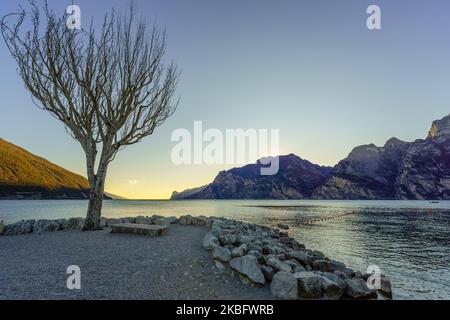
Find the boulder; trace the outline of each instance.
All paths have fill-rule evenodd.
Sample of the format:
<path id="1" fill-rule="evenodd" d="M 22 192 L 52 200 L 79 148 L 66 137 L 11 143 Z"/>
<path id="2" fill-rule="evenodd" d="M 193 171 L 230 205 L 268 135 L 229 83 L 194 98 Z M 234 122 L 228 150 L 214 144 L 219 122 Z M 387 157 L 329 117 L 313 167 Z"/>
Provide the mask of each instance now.
<path id="1" fill-rule="evenodd" d="M 348 279 L 351 277 L 348 273 L 340 271 L 334 271 L 333 274 L 337 276 L 343 280 Z"/>
<path id="2" fill-rule="evenodd" d="M 225 272 L 226 268 L 220 261 L 215 261 L 215 265 L 219 272 L 220 273 L 221 273 Z"/>
<path id="3" fill-rule="evenodd" d="M 248 245 L 248 250 L 251 251 L 258 251 L 259 253 L 263 253 L 263 249 L 261 245 L 260 245 L 256 242 L 254 243 L 252 243 Z"/>
<path id="4" fill-rule="evenodd" d="M 329 298 L 334 299 L 339 299 L 343 296 L 345 287 L 345 282 L 343 286 L 338 283 L 324 276 L 320 276 L 320 281 L 322 292 L 323 294 Z"/>
<path id="5" fill-rule="evenodd" d="M 122 219 L 114 218 L 105 218 L 106 220 L 106 226 L 108 227 L 112 225 L 122 223 L 121 220 Z"/>
<path id="6" fill-rule="evenodd" d="M 283 237 L 288 237 L 288 233 L 287 232 L 277 231 L 276 237 L 278 238 Z"/>
<path id="7" fill-rule="evenodd" d="M 53 220 L 40 219 L 40 220 L 35 221 L 33 225 L 33 232 L 39 234 L 43 232 L 51 232 L 60 230 L 61 226 L 57 221 Z"/>
<path id="8" fill-rule="evenodd" d="M 218 237 L 218 238 L 221 245 L 233 245 L 237 243 L 237 239 L 236 235 L 232 234 L 223 234 Z"/>
<path id="9" fill-rule="evenodd" d="M 273 268 L 277 271 L 284 271 L 289 273 L 292 272 L 292 267 L 288 264 L 279 260 L 279 259 L 273 256 L 271 256 L 267 261 L 267 265 Z"/>
<path id="10" fill-rule="evenodd" d="M 268 254 L 269 255 L 265 255 L 261 256 L 263 257 L 263 264 L 268 264 L 269 259 L 273 257 L 276 258 L 281 261 L 283 257 L 282 255 Z"/>
<path id="11" fill-rule="evenodd" d="M 212 231 L 218 234 L 222 232 L 224 228 L 225 229 L 226 229 L 228 225 L 227 226 L 227 222 L 221 219 L 213 219 L 211 225 L 211 227 Z M 180 219 L 180 224 L 181 222 L 181 217 Z"/>
<path id="12" fill-rule="evenodd" d="M 266 245 L 262 247 L 262 253 L 265 254 L 280 254 L 285 252 L 285 250 L 279 246 L 275 245 Z"/>
<path id="13" fill-rule="evenodd" d="M 216 247 L 219 246 L 219 242 L 216 236 L 213 235 L 212 232 L 208 232 L 204 237 L 202 243 L 203 247 L 208 250 L 212 250 Z"/>
<path id="14" fill-rule="evenodd" d="M 281 237 L 280 236 L 279 241 L 284 244 L 290 248 L 297 250 L 305 250 L 305 246 L 304 245 L 299 243 L 294 239 L 290 237 Z"/>
<path id="15" fill-rule="evenodd" d="M 249 279 L 255 283 L 263 285 L 266 283 L 264 275 L 261 270 L 257 262 L 257 257 L 250 255 L 245 255 L 245 256 L 234 258 L 230 261 L 230 265 L 233 269 L 249 278 Z"/>
<path id="16" fill-rule="evenodd" d="M 311 259 L 311 260 L 315 261 L 316 260 L 326 260 L 326 256 L 321 252 L 316 250 L 312 251 L 311 251 L 309 255 L 310 255 Z"/>
<path id="17" fill-rule="evenodd" d="M 287 257 L 291 259 L 294 259 L 301 263 L 304 266 L 310 265 L 312 261 L 306 251 L 298 250 L 296 251 L 291 251 L 287 253 Z"/>
<path id="18" fill-rule="evenodd" d="M 165 217 L 162 218 L 154 219 L 153 224 L 163 226 L 169 226 L 171 224 L 171 220 Z"/>
<path id="19" fill-rule="evenodd" d="M 192 218 L 194 218 L 190 215 L 184 215 L 186 216 L 181 216 L 179 219 L 179 224 L 184 225 L 191 225 L 192 223 Z"/>
<path id="20" fill-rule="evenodd" d="M 152 218 L 144 216 L 137 216 L 135 219 L 135 223 L 140 224 L 153 224 Z"/>
<path id="21" fill-rule="evenodd" d="M 258 262 L 262 264 L 263 263 L 265 262 L 264 257 L 259 251 L 251 250 L 247 252 L 247 255 L 251 255 L 257 258 Z"/>
<path id="22" fill-rule="evenodd" d="M 320 277 L 316 274 L 312 272 L 304 271 L 306 272 L 294 273 L 294 277 L 298 280 L 298 289 L 300 297 L 308 299 L 316 299 L 321 297 L 322 291 Z"/>
<path id="23" fill-rule="evenodd" d="M 346 285 L 345 281 L 344 280 L 340 275 L 339 277 L 339 271 L 337 271 L 333 273 L 324 272 L 320 275 L 336 283 L 341 287 L 345 289 Z M 345 278 L 346 280 L 348 278 L 344 273 Z"/>
<path id="24" fill-rule="evenodd" d="M 289 265 L 293 269 L 298 266 L 302 266 L 301 265 L 297 260 L 293 259 L 287 259 L 289 260 L 284 260 L 283 262 Z"/>
<path id="25" fill-rule="evenodd" d="M 170 224 L 175 224 L 179 222 L 179 219 L 178 218 L 174 216 L 169 216 L 171 217 L 165 217 L 166 220 L 168 220 Z"/>
<path id="26" fill-rule="evenodd" d="M 307 271 L 303 266 L 299 265 L 295 266 L 293 270 L 294 270 L 294 273 L 298 273 L 302 272 Z"/>
<path id="27" fill-rule="evenodd" d="M 65 230 L 69 230 L 80 229 L 83 227 L 84 223 L 84 219 L 82 218 L 70 218 L 66 220 L 62 227 Z"/>
<path id="28" fill-rule="evenodd" d="M 389 299 L 392 299 L 392 287 L 391 282 L 388 277 L 382 276 L 381 279 L 381 285 L 380 289 L 379 289 L 384 296 Z"/>
<path id="29" fill-rule="evenodd" d="M 269 266 L 263 265 L 261 268 L 262 271 L 267 282 L 271 282 L 275 273 L 276 273 L 274 269 L 273 268 Z"/>
<path id="30" fill-rule="evenodd" d="M 127 224 L 134 224 L 136 220 L 136 218 L 132 217 L 128 217 L 126 218 L 122 218 L 120 219 L 120 223 Z"/>
<path id="31" fill-rule="evenodd" d="M 319 271 L 326 272 L 343 271 L 343 273 L 346 269 L 346 268 L 345 264 L 334 260 L 316 260 L 312 262 L 312 268 Z"/>
<path id="32" fill-rule="evenodd" d="M 213 259 L 217 260 L 221 262 L 229 262 L 231 259 L 231 251 L 228 249 L 223 247 L 217 246 L 213 249 Z"/>
<path id="33" fill-rule="evenodd" d="M 239 234 L 237 237 L 237 241 L 242 244 L 246 244 L 249 245 L 253 243 L 254 239 L 254 237 L 248 234 Z"/>
<path id="34" fill-rule="evenodd" d="M 184 215 L 186 216 L 182 216 L 178 219 L 175 218 L 178 223 L 182 225 L 186 225 L 203 226 L 211 226 L 211 221 L 207 217 L 203 216 L 194 217 L 190 215 Z M 171 217 L 172 219 L 172 221 L 174 221 L 173 218 L 175 217 Z M 170 222 L 173 223 L 175 222 Z"/>
<path id="35" fill-rule="evenodd" d="M 208 218 L 203 216 L 198 216 L 200 217 L 193 217 L 191 223 L 192 225 L 199 226 L 209 226 L 210 223 Z"/>
<path id="36" fill-rule="evenodd" d="M 55 222 L 59 224 L 59 229 L 57 230 L 63 230 L 63 227 L 64 223 L 68 220 L 65 218 L 60 218 L 62 219 L 58 219 L 54 220 Z"/>
<path id="37" fill-rule="evenodd" d="M 288 272 L 280 271 L 274 275 L 271 283 L 270 288 L 272 295 L 278 298 L 283 299 L 289 300 L 298 299 L 298 280 L 293 274 Z"/>
<path id="38" fill-rule="evenodd" d="M 234 248 L 231 253 L 232 257 L 239 257 L 245 255 L 245 254 L 247 250 L 247 244 L 244 243 L 238 247 Z"/>
<path id="39" fill-rule="evenodd" d="M 369 289 L 367 286 L 366 282 L 362 279 L 358 279 L 354 278 L 356 279 L 345 279 L 346 286 L 345 291 L 345 295 L 350 298 L 357 299 L 362 299 L 375 298 L 376 296 L 376 291 L 373 289 Z"/>
<path id="40" fill-rule="evenodd" d="M 35 222 L 35 220 L 23 220 L 10 225 L 6 225 L 4 232 L 5 235 L 13 235 L 28 234 L 32 232 L 33 226 Z"/>
<path id="41" fill-rule="evenodd" d="M 331 260 L 330 262 L 333 269 L 335 269 L 332 271 L 341 271 L 345 272 L 347 269 L 346 265 L 343 263 L 335 260 Z"/>

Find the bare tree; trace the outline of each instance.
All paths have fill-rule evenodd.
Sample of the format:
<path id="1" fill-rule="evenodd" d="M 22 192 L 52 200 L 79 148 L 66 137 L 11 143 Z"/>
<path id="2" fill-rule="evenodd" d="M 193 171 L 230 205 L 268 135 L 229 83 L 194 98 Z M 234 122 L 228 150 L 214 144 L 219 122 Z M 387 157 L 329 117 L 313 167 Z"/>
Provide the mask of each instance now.
<path id="1" fill-rule="evenodd" d="M 92 21 L 88 29 L 72 30 L 66 26 L 67 14 L 58 17 L 45 4 L 41 10 L 31 1 L 31 10 L 28 14 L 22 9 L 17 13 L 4 16 L 1 25 L 1 31 L 7 46 L 18 66 L 18 71 L 26 87 L 30 91 L 34 103 L 63 123 L 68 131 L 81 145 L 86 157 L 87 176 L 90 186 L 90 194 L 87 214 L 83 230 L 94 230 L 101 229 L 100 222 L 105 182 L 108 166 L 122 148 L 140 141 L 145 137 L 150 135 L 175 111 L 178 101 L 173 101 L 178 75 L 174 62 L 164 66 L 165 33 L 156 27 L 149 27 L 142 18 L 135 23 L 134 12 L 132 5 L 128 15 L 121 17 L 113 12 L 105 15 L 101 29 L 97 32 Z M 31 29 L 27 31 L 22 30 L 29 16 Z M 40 31 L 42 16 L 47 24 Z M 17 18 L 11 23 L 7 21 L 12 18 Z"/>

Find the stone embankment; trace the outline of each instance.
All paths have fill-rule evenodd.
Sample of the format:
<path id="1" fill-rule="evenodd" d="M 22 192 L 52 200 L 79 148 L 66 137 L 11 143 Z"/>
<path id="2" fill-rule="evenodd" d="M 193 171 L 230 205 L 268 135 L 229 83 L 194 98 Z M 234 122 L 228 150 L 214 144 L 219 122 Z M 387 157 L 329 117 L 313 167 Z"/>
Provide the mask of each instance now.
<path id="1" fill-rule="evenodd" d="M 165 225 L 175 224 L 203 226 L 212 229 L 204 236 L 202 244 L 204 248 L 211 251 L 214 262 L 219 271 L 234 276 L 240 277 L 243 282 L 252 286 L 270 286 L 271 293 L 276 297 L 282 299 L 361 299 L 392 298 L 392 293 L 390 280 L 381 274 L 378 289 L 368 287 L 369 274 L 363 274 L 348 267 L 344 263 L 330 259 L 321 252 L 307 249 L 294 239 L 288 236 L 287 232 L 272 228 L 229 219 L 214 217 L 193 217 L 189 215 L 180 217 L 166 217 L 154 215 L 150 217 L 144 216 L 121 218 L 102 218 L 101 223 L 102 227 L 107 227 L 119 223 L 131 223 Z M 13 235 L 81 229 L 84 222 L 84 218 L 70 218 L 53 220 L 27 220 L 5 225 L 0 221 L 0 235 Z"/>

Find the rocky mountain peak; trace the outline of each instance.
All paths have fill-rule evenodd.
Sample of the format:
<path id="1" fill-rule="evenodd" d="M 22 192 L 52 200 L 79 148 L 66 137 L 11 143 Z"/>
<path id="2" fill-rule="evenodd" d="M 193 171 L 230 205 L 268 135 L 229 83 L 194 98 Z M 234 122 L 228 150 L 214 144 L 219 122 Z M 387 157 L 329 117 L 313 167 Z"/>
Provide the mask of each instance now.
<path id="1" fill-rule="evenodd" d="M 403 141 L 395 137 L 393 137 L 386 141 L 386 142 L 383 148 L 386 149 L 396 149 L 403 148 L 409 143 L 404 141 Z"/>
<path id="2" fill-rule="evenodd" d="M 440 136 L 445 135 L 450 135 L 450 113 L 449 115 L 439 120 L 433 121 L 432 125 L 429 131 L 427 139 L 433 139 Z"/>
<path id="3" fill-rule="evenodd" d="M 379 147 L 374 144 L 368 144 L 355 147 L 346 158 L 341 160 L 334 168 L 319 166 L 292 154 L 279 156 L 279 172 L 272 176 L 260 176 L 261 163 L 259 162 L 220 172 L 211 184 L 203 187 L 174 194 L 172 199 L 362 199 L 410 199 L 414 200 L 435 199 L 450 199 L 450 114 L 442 119 L 434 121 L 427 140 L 420 139 L 410 142 L 405 142 L 394 137 L 387 140 L 383 147 Z"/>
<path id="4" fill-rule="evenodd" d="M 381 153 L 382 149 L 378 147 L 375 144 L 371 143 L 373 144 L 362 145 L 354 148 L 350 153 L 347 158 L 347 160 L 360 161 L 366 159 L 370 159 L 377 156 Z"/>

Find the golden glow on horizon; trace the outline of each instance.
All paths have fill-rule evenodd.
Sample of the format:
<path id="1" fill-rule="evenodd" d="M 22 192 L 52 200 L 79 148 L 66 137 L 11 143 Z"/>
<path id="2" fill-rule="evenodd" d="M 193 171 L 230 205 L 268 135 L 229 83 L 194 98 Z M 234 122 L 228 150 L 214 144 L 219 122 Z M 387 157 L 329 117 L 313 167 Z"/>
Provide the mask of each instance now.
<path id="1" fill-rule="evenodd" d="M 164 166 L 157 168 L 153 167 L 149 167 L 149 172 L 142 172 L 139 176 L 119 179 L 117 177 L 122 170 L 118 168 L 110 173 L 106 185 L 107 192 L 123 197 L 134 200 L 141 199 L 169 199 L 174 191 L 181 191 L 202 186 L 211 183 L 221 170 L 228 170 L 234 167 L 240 167 L 245 165 L 183 165 L 177 166 L 167 162 Z M 302 158 L 321 165 L 333 165 L 338 162 L 326 158 L 327 155 L 319 152 L 315 157 L 311 157 L 307 154 L 300 156 Z M 299 151 L 285 151 L 289 149 L 285 146 L 280 146 L 280 155 L 286 155 L 292 153 L 299 155 Z"/>
<path id="2" fill-rule="evenodd" d="M 211 182 L 213 178 L 209 180 L 200 179 L 196 181 L 183 181 L 183 183 L 179 183 L 174 187 L 168 180 L 167 182 L 157 181 L 150 183 L 142 182 L 132 185 L 125 183 L 119 185 L 111 184 L 106 184 L 106 191 L 115 195 L 129 199 L 135 200 L 142 199 L 169 199 L 174 191 L 182 191 L 186 189 L 192 188 L 204 185 Z"/>

